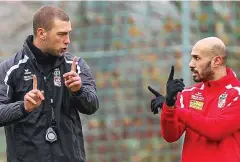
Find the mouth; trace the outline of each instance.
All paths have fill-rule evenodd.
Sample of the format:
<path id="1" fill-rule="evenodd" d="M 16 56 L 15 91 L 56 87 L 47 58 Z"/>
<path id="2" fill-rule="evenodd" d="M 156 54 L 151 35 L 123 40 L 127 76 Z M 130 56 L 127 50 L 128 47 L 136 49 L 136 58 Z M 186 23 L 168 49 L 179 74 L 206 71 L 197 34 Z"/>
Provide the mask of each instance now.
<path id="1" fill-rule="evenodd" d="M 196 77 L 198 74 L 197 73 L 193 73 L 192 76 L 192 77 Z"/>
<path id="2" fill-rule="evenodd" d="M 61 48 L 61 51 L 62 53 L 67 52 L 67 48 Z"/>
<path id="3" fill-rule="evenodd" d="M 194 70 L 190 70 L 192 71 L 192 76 L 195 77 L 198 75 L 198 72 Z"/>

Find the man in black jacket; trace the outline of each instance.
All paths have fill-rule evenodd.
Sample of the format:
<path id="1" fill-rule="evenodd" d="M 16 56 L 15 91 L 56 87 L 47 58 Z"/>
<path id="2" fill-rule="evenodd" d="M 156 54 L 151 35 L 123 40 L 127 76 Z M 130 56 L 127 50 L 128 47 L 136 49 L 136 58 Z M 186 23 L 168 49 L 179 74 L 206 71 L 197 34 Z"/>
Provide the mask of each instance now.
<path id="1" fill-rule="evenodd" d="M 85 61 L 81 58 L 77 58 L 66 52 L 70 40 L 69 35 L 72 30 L 68 15 L 61 9 L 54 6 L 42 6 L 35 14 L 33 18 L 33 26 L 34 36 L 28 36 L 21 51 L 17 53 L 11 58 L 5 61 L 0 64 L 0 125 L 4 126 L 5 130 L 7 147 L 7 162 L 86 162 L 83 135 L 79 112 L 90 115 L 96 112 L 99 106 L 98 98 L 96 94 L 96 86 L 89 67 Z"/>

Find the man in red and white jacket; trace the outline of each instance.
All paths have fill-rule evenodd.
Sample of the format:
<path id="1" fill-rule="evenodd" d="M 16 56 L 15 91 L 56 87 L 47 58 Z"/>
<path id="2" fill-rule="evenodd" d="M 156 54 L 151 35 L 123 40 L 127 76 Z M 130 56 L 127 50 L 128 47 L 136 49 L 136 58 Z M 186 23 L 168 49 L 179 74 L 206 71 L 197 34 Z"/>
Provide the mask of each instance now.
<path id="1" fill-rule="evenodd" d="M 174 67 L 172 67 L 167 83 L 166 90 L 167 93 L 165 98 L 150 87 L 149 90 L 153 92 L 156 96 L 151 105 L 152 110 L 162 106 L 162 112 L 160 116 L 161 129 L 161 133 L 164 139 L 168 142 L 174 142 L 180 139 L 180 138 L 185 131 L 185 136 L 182 154 L 182 162 L 240 162 L 240 82 L 236 77 L 235 73 L 231 69 L 226 66 L 226 48 L 223 42 L 219 39 L 215 37 L 208 37 L 197 42 L 194 46 L 191 53 L 192 58 L 189 67 L 193 73 L 192 76 L 194 81 L 200 83 L 186 89 L 182 79 L 174 79 Z"/>

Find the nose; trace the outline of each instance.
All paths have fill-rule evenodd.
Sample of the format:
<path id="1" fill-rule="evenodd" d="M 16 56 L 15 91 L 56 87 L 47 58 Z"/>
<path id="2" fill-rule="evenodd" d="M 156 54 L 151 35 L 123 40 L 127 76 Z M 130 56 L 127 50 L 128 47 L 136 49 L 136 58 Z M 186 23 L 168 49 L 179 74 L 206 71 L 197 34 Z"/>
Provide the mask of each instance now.
<path id="1" fill-rule="evenodd" d="M 68 34 L 64 40 L 64 44 L 70 44 L 70 38 Z"/>
<path id="2" fill-rule="evenodd" d="M 190 69 L 191 68 L 194 68 L 195 66 L 193 59 L 192 59 L 189 64 Z"/>

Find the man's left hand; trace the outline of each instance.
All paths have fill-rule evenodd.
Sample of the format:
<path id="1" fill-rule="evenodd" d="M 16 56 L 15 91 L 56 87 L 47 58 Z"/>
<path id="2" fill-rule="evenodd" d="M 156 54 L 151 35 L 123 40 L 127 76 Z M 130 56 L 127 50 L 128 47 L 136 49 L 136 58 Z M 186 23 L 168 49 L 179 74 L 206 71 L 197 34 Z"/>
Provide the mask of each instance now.
<path id="1" fill-rule="evenodd" d="M 63 76 L 65 81 L 65 85 L 69 90 L 70 88 L 71 92 L 75 92 L 79 91 L 82 85 L 82 82 L 80 77 L 76 72 L 76 67 L 77 59 L 78 58 L 74 57 L 73 62 L 71 67 L 71 71 L 67 73 L 66 72 Z"/>
<path id="2" fill-rule="evenodd" d="M 163 96 L 155 90 L 150 86 L 148 86 L 149 91 L 153 93 L 154 94 L 156 98 L 152 99 L 151 102 L 151 110 L 153 113 L 154 114 L 158 114 L 158 113 L 162 107 L 165 100 L 165 97 Z"/>

